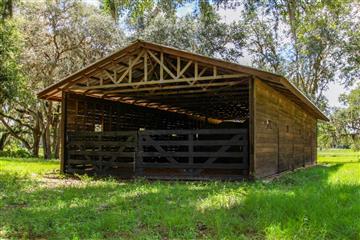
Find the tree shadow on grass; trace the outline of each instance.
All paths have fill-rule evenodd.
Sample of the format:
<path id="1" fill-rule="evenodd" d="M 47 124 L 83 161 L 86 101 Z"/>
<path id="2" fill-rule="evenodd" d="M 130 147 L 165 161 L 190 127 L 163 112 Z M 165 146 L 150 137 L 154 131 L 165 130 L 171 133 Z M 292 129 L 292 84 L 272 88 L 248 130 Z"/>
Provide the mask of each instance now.
<path id="1" fill-rule="evenodd" d="M 230 232 L 236 236 L 242 235 L 244 238 L 277 239 L 360 239 L 360 218 L 360 192 L 359 185 L 342 183 L 335 183 L 328 182 L 330 178 L 339 171 L 343 164 L 335 164 L 330 166 L 318 166 L 310 169 L 302 170 L 296 173 L 285 176 L 271 183 L 265 184 L 255 184 L 255 187 L 250 187 L 243 201 L 239 201 L 231 206 L 222 208 L 208 209 L 208 214 L 213 216 L 220 215 L 224 216 L 229 224 L 222 224 L 229 229 L 220 230 Z M 238 225 L 232 223 L 237 222 L 238 217 L 242 218 Z"/>
<path id="2" fill-rule="evenodd" d="M 204 238 L 217 239 L 226 238 L 230 239 L 255 238 L 293 239 L 358 238 L 359 223 L 355 219 L 360 215 L 359 208 L 360 204 L 359 185 L 329 184 L 329 178 L 341 168 L 342 164 L 327 166 L 319 166 L 290 174 L 270 183 L 256 182 L 165 182 L 131 181 L 121 182 L 105 180 L 84 182 L 80 185 L 68 187 L 41 188 L 30 191 L 25 187 L 20 189 L 12 201 L 5 200 L 0 216 L 0 224 L 6 238 L 31 238 L 64 239 L 68 238 L 91 239 L 185 239 Z M 18 199 L 22 199 L 23 205 L 12 204 Z"/>
<path id="3" fill-rule="evenodd" d="M 76 237 L 81 239 L 126 238 L 136 238 L 140 235 L 146 236 L 150 235 L 155 238 L 160 238 L 168 233 L 169 229 L 161 224 L 167 221 L 165 216 L 176 210 L 180 202 L 185 202 L 185 198 L 194 197 L 194 191 L 204 194 L 209 191 L 206 184 L 199 185 L 194 184 L 135 181 L 117 182 L 113 180 L 89 182 L 76 186 L 39 189 L 29 192 L 24 189 L 19 189 L 18 193 L 10 199 L 5 199 L 5 204 L 1 210 L 0 220 L 2 229 L 7 229 L 6 237 L 25 238 L 43 238 L 60 239 Z M 191 208 L 185 203 L 187 217 L 191 215 Z M 176 218 L 182 219 L 177 214 Z"/>

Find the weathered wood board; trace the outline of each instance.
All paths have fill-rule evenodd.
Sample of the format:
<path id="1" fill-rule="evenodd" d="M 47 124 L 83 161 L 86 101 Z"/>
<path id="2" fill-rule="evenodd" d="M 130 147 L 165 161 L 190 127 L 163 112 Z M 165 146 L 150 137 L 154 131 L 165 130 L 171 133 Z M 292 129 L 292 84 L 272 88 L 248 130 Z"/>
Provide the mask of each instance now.
<path id="1" fill-rule="evenodd" d="M 306 112 L 296 104 L 274 89 L 262 81 L 255 79 L 254 82 L 254 143 L 254 163 L 253 176 L 258 177 L 269 176 L 284 171 L 289 170 L 307 165 L 312 164 L 316 161 L 316 119 Z"/>

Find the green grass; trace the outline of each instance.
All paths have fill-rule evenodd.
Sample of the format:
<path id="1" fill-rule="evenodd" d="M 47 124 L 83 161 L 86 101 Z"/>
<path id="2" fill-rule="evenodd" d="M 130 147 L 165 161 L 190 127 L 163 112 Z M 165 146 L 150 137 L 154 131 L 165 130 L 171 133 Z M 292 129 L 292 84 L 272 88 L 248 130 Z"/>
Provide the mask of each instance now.
<path id="1" fill-rule="evenodd" d="M 324 150 L 319 152 L 318 157 L 318 162 L 321 163 L 341 163 L 356 162 L 360 162 L 360 152 L 354 152 L 353 150 L 349 149 L 331 149 L 329 150 Z"/>
<path id="2" fill-rule="evenodd" d="M 360 239 L 360 169 L 359 154 L 343 150 L 332 150 L 319 153 L 319 166 L 291 173 L 273 181 L 239 182 L 150 182 L 142 180 L 133 181 L 95 180 L 88 177 L 82 177 L 78 180 L 60 176 L 56 173 L 58 162 L 54 161 L 49 162 L 33 159 L 0 159 L 0 238 L 9 239 Z"/>

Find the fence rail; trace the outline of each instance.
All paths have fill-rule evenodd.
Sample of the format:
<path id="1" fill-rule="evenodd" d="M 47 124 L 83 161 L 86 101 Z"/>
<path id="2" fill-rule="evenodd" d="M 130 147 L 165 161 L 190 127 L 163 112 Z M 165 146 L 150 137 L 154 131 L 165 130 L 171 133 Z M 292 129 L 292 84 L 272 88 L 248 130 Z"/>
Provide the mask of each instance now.
<path id="1" fill-rule="evenodd" d="M 198 130 L 158 130 L 101 132 L 67 132 L 67 138 L 65 167 L 67 172 L 81 172 L 92 171 L 98 174 L 114 174 L 118 173 L 127 177 L 134 176 L 169 179 L 177 178 L 184 179 L 201 179 L 215 176 L 221 178 L 225 176 L 231 177 L 243 175 L 248 168 L 248 133 L 246 129 L 202 129 Z"/>
<path id="2" fill-rule="evenodd" d="M 138 132 L 139 148 L 137 154 L 136 169 L 138 175 L 142 176 L 159 178 L 166 177 L 172 177 L 176 178 L 189 177 L 197 178 L 205 176 L 220 175 L 230 175 L 235 174 L 242 175 L 241 170 L 247 170 L 248 166 L 248 152 L 247 131 L 244 129 L 201 129 L 199 130 L 147 130 Z M 153 171 L 157 169 L 162 170 L 166 169 L 168 171 Z"/>
<path id="3" fill-rule="evenodd" d="M 122 132 L 69 132 L 67 135 L 67 153 L 66 166 L 68 172 L 76 172 L 87 169 L 97 173 L 98 174 L 107 174 L 107 172 L 113 172 L 117 170 L 127 176 L 133 175 L 135 164 L 135 153 L 137 146 L 137 131 L 124 131 Z"/>

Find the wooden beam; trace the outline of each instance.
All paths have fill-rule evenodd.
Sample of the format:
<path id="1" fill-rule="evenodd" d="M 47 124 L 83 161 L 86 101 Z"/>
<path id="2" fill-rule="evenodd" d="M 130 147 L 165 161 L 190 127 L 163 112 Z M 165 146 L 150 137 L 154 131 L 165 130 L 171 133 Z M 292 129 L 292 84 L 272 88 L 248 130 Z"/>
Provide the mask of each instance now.
<path id="1" fill-rule="evenodd" d="M 199 76 L 198 77 L 204 76 L 203 75 L 207 69 L 207 67 L 204 67 L 199 74 Z"/>
<path id="2" fill-rule="evenodd" d="M 194 81 L 197 81 L 198 75 L 198 62 L 195 62 L 194 67 Z"/>
<path id="3" fill-rule="evenodd" d="M 144 81 L 147 82 L 148 80 L 148 73 L 147 58 L 147 53 L 145 53 L 144 56 Z"/>
<path id="4" fill-rule="evenodd" d="M 130 63 L 129 66 L 127 69 L 117 81 L 116 83 L 120 83 L 125 77 L 126 76 L 127 76 L 129 72 L 136 63 L 137 65 L 137 63 L 142 56 L 143 58 L 143 56 L 145 52 L 145 50 L 142 50 L 137 57 L 136 57 L 134 61 L 131 61 L 131 65 Z"/>
<path id="5" fill-rule="evenodd" d="M 193 62 L 194 61 L 189 61 L 182 70 L 181 70 L 179 74 L 180 76 L 184 74 L 184 73 Z M 176 79 L 178 79 L 177 77 Z"/>
<path id="6" fill-rule="evenodd" d="M 185 82 L 194 81 L 194 78 L 183 78 L 181 79 L 176 79 L 178 80 L 171 79 L 163 80 L 162 82 L 159 80 L 155 80 L 144 82 L 120 83 L 122 84 L 107 84 L 100 86 L 79 87 L 75 88 L 78 89 L 84 90 L 93 89 L 102 89 L 111 88 L 124 87 L 128 87 L 140 85 L 145 85 L 143 86 L 149 85 L 166 84 L 181 83 Z M 206 76 L 200 77 L 197 78 L 197 82 L 202 81 L 206 81 L 217 80 L 226 79 L 241 78 L 248 77 L 248 75 L 244 74 L 231 74 L 229 75 Z"/>
<path id="7" fill-rule="evenodd" d="M 191 85 L 184 85 L 170 86 L 156 87 L 152 87 L 133 89 L 123 89 L 107 91 L 106 93 L 126 93 L 131 92 L 150 91 L 162 90 L 177 89 L 181 89 L 192 88 L 203 87 L 225 86 L 232 86 L 237 84 L 241 84 L 241 81 L 233 81 L 231 82 L 224 82 L 210 83 Z"/>
<path id="8" fill-rule="evenodd" d="M 187 95 L 200 94 L 212 93 L 215 94 L 221 94 L 221 92 L 233 86 L 234 85 L 229 85 L 231 86 L 226 86 L 222 88 L 216 89 L 208 89 L 206 90 L 202 89 L 192 90 L 174 91 L 165 91 L 149 93 L 143 94 L 145 93 L 141 93 L 141 97 L 147 96 L 151 96 L 170 95 L 178 95 L 189 94 Z M 129 96 L 128 94 L 127 96 Z"/>
<path id="9" fill-rule="evenodd" d="M 163 81 L 164 77 L 163 78 L 164 74 L 164 61 L 163 52 L 161 52 L 160 55 L 160 81 Z"/>
<path id="10" fill-rule="evenodd" d="M 161 81 L 165 80 L 163 78 L 163 70 L 164 70 L 174 79 L 178 78 L 164 65 L 164 60 L 163 53 L 160 53 L 160 59 L 161 57 L 160 61 L 151 51 L 148 51 L 148 52 L 153 59 L 160 65 L 160 81 Z"/>
<path id="11" fill-rule="evenodd" d="M 118 82 L 116 80 L 116 78 L 113 78 L 115 77 L 111 75 L 108 71 L 109 70 L 104 70 L 106 76 L 111 79 L 112 82 L 114 83 Z"/>
<path id="12" fill-rule="evenodd" d="M 166 59 L 165 61 L 176 71 L 177 71 L 177 74 L 180 73 L 180 66 L 174 66 L 174 64 L 172 64 L 170 60 Z M 184 74 L 180 76 L 184 77 L 182 78 L 186 78 L 186 76 Z M 177 78 L 179 78 L 178 75 Z"/>
<path id="13" fill-rule="evenodd" d="M 126 48 L 123 49 L 103 58 L 88 66 L 80 70 L 58 82 L 48 87 L 42 91 L 37 94 L 39 98 L 43 98 L 46 96 L 51 95 L 48 93 L 55 91 L 55 93 L 51 94 L 52 95 L 67 88 L 66 87 L 66 86 L 70 87 L 73 84 L 78 80 L 79 80 L 85 75 L 89 76 L 94 74 L 102 70 L 101 68 L 108 66 L 113 64 L 112 60 L 115 60 L 120 59 L 125 56 L 130 52 L 137 49 L 141 43 L 137 42 L 137 43 L 131 45 Z"/>
<path id="14" fill-rule="evenodd" d="M 176 66 L 177 74 L 177 78 L 180 78 L 180 74 L 181 68 L 180 70 L 181 66 L 181 61 L 180 57 L 177 57 L 177 68 Z"/>
<path id="15" fill-rule="evenodd" d="M 132 59 L 130 56 L 128 62 L 129 60 L 129 66 L 128 70 L 129 68 L 128 73 L 128 82 L 131 83 L 132 81 L 132 66 L 133 68 L 132 63 Z"/>
<path id="16" fill-rule="evenodd" d="M 66 92 L 62 92 L 61 112 L 61 118 L 60 137 L 61 141 L 60 142 L 60 172 L 63 173 L 65 172 L 65 162 L 67 157 L 66 144 L 66 134 L 67 130 L 66 129 L 67 123 L 66 119 L 67 113 L 67 105 Z"/>

